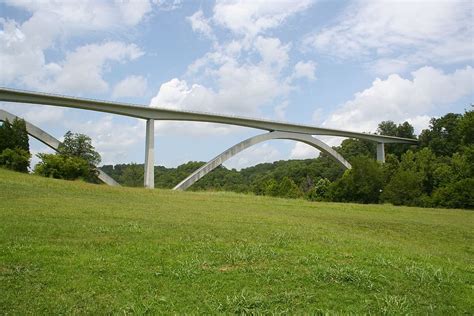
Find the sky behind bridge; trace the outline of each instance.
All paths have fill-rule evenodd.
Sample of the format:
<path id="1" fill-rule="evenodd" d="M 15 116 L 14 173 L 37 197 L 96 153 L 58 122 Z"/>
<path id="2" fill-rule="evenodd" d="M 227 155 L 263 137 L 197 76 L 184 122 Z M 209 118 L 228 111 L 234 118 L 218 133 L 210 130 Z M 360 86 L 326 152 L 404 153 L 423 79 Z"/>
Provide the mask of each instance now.
<path id="1" fill-rule="evenodd" d="M 269 1 L 183 1 L 177 0 L 129 1 L 20 1 L 2 0 L 0 4 L 0 86 L 178 109 L 233 114 L 373 133 L 381 120 L 392 120 L 398 123 L 408 120 L 418 132 L 428 126 L 429 118 L 451 112 L 461 113 L 474 102 L 474 1 L 342 1 L 281 0 Z M 68 129 L 90 135 L 105 164 L 115 163 L 144 162 L 145 121 L 101 113 L 55 107 L 0 103 L 0 107 L 26 119 L 60 139 Z M 180 122 L 156 122 L 156 165 L 175 166 L 191 160 L 206 161 L 238 142 L 262 131 L 215 124 Z M 269 161 L 315 157 L 318 152 L 306 145 L 287 141 L 271 141 L 242 152 L 225 165 L 238 168 Z M 46 147 L 32 139 L 32 153 L 47 151 Z M 322 138 L 333 145 L 341 140 L 336 138 Z"/>

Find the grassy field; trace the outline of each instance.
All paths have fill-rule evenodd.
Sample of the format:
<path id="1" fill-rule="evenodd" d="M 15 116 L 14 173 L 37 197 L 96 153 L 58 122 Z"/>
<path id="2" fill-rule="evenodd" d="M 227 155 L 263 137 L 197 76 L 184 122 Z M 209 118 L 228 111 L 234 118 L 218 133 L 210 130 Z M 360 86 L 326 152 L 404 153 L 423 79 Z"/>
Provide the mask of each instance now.
<path id="1" fill-rule="evenodd" d="M 474 213 L 469 211 L 409 208 L 384 205 L 363 205 L 311 202 L 225 193 L 203 193 L 109 187 L 41 178 L 0 169 L 0 314 L 44 314 L 165 313 L 280 313 L 284 312 L 406 314 L 474 314 Z"/>

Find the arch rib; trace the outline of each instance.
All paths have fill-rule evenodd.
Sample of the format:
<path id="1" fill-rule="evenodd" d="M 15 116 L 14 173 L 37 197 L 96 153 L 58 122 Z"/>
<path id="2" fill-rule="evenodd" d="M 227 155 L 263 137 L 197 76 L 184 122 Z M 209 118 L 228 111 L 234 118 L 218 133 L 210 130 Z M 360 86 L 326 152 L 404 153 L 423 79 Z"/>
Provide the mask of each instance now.
<path id="1" fill-rule="evenodd" d="M 46 145 L 56 151 L 58 151 L 58 148 L 61 143 L 59 140 L 54 137 L 38 127 L 32 124 L 25 120 L 26 129 L 28 134 Z M 103 171 L 101 169 L 97 169 L 99 173 L 98 178 L 103 182 L 109 185 L 114 186 L 121 186 L 115 180 Z M 22 119 L 15 115 L 4 110 L 0 110 L 0 121 L 5 121 L 7 120 L 11 122 L 17 119 Z"/>
<path id="2" fill-rule="evenodd" d="M 233 146 L 220 154 L 198 169 L 185 179 L 173 188 L 173 190 L 185 190 L 200 179 L 229 159 L 244 150 L 261 142 L 274 139 L 282 139 L 293 140 L 305 143 L 327 154 L 343 167 L 346 169 L 351 169 L 351 164 L 347 161 L 338 153 L 332 148 L 320 140 L 310 135 L 289 132 L 273 131 L 249 138 Z"/>

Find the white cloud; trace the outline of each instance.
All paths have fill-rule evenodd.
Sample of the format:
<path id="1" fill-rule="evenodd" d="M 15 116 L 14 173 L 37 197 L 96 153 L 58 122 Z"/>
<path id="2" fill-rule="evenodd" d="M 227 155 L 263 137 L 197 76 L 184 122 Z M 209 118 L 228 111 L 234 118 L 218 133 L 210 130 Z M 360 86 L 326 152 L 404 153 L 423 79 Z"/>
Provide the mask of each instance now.
<path id="1" fill-rule="evenodd" d="M 280 104 L 273 107 L 278 118 L 282 119 L 288 103 L 286 99 L 291 89 L 291 75 L 287 75 L 291 43 L 282 43 L 278 38 L 263 35 L 265 31 L 278 27 L 290 17 L 308 8 L 314 1 L 308 0 L 295 2 L 287 0 L 273 2 L 259 1 L 235 0 L 216 1 L 211 18 L 206 18 L 201 9 L 188 18 L 194 31 L 209 35 L 214 33 L 213 27 L 219 27 L 232 31 L 226 43 L 219 43 L 215 37 L 212 50 L 191 64 L 188 68 L 185 80 L 174 79 L 162 85 L 154 101 L 176 108 L 253 116 L 262 116 L 262 108 L 276 101 Z M 297 70 L 299 76 L 314 78 L 314 63 L 298 63 Z M 206 84 L 190 84 L 194 82 L 206 82 Z"/>
<path id="2" fill-rule="evenodd" d="M 301 142 L 297 142 L 292 149 L 290 155 L 290 159 L 305 159 L 314 158 L 318 156 L 319 156 L 320 151 L 311 146 Z"/>
<path id="3" fill-rule="evenodd" d="M 420 134 L 422 130 L 427 128 L 432 117 L 428 115 L 417 115 L 417 116 L 406 119 L 414 128 L 415 135 L 416 134 Z"/>
<path id="4" fill-rule="evenodd" d="M 473 60 L 472 48 L 473 38 L 473 15 L 472 2 L 467 1 L 360 1 L 349 6 L 337 20 L 335 24 L 307 36 L 303 43 L 307 46 L 343 58 L 354 58 L 359 59 L 364 57 L 384 59 L 381 69 L 377 69 L 376 65 L 371 67 L 376 73 L 387 74 L 388 66 L 392 70 L 406 67 L 406 63 L 413 65 L 419 65 L 434 62 L 442 64 Z"/>
<path id="5" fill-rule="evenodd" d="M 68 122 L 68 128 L 72 131 L 78 133 L 83 133 L 91 137 L 93 145 L 102 157 L 102 164 L 108 164 L 122 162 L 126 161 L 131 149 L 134 145 L 139 144 L 144 142 L 145 128 L 145 122 L 142 120 L 133 120 L 133 123 L 125 124 L 116 122 L 112 115 L 103 115 L 100 119 L 83 122 L 72 120 Z"/>
<path id="6" fill-rule="evenodd" d="M 274 110 L 276 119 L 281 121 L 285 120 L 286 116 L 286 110 L 289 104 L 290 103 L 286 100 L 275 106 Z"/>
<path id="7" fill-rule="evenodd" d="M 309 80 L 314 80 L 316 79 L 315 72 L 316 67 L 316 63 L 312 61 L 302 62 L 304 61 L 300 61 L 294 66 L 294 70 L 293 74 L 291 78 L 294 79 L 305 78 Z"/>
<path id="8" fill-rule="evenodd" d="M 175 78 L 161 85 L 157 95 L 151 101 L 149 106 L 181 110 L 187 110 L 205 112 L 209 112 L 216 111 L 216 104 L 218 97 L 214 92 L 201 85 L 195 84 L 189 87 L 186 81 Z M 229 134 L 230 132 L 240 130 L 238 128 L 226 125 L 206 123 L 176 122 L 161 122 L 155 126 L 155 131 L 160 134 L 168 134 L 172 132 L 176 134 L 181 134 L 197 136 L 210 135 L 222 135 Z"/>
<path id="9" fill-rule="evenodd" d="M 213 39 L 214 37 L 212 29 L 210 25 L 209 24 L 209 20 L 205 18 L 202 10 L 198 10 L 200 11 L 197 11 L 192 15 L 186 18 L 189 23 L 190 23 L 192 28 L 194 32 L 197 32 L 202 34 L 209 38 Z"/>
<path id="10" fill-rule="evenodd" d="M 116 84 L 112 93 L 112 96 L 114 99 L 126 97 L 137 97 L 142 96 L 146 93 L 148 86 L 147 79 L 141 76 L 132 75 L 128 76 Z"/>
<path id="11" fill-rule="evenodd" d="M 302 0 L 298 1 L 288 0 L 269 1 L 259 0 L 223 0 L 217 2 L 214 8 L 213 20 L 217 24 L 225 27 L 237 34 L 250 37 L 255 36 L 267 30 L 277 27 L 289 17 L 306 9 L 312 4 L 312 0 Z"/>
<path id="12" fill-rule="evenodd" d="M 118 7 L 124 20 L 127 25 L 135 25 L 139 23 L 147 13 L 149 13 L 152 9 L 150 2 L 147 0 L 115 0 L 115 3 Z"/>
<path id="13" fill-rule="evenodd" d="M 324 109 L 320 107 L 314 110 L 312 117 L 312 122 L 318 125 L 321 125 L 323 121 L 324 113 Z"/>
<path id="14" fill-rule="evenodd" d="M 254 146 L 249 148 L 230 159 L 223 164 L 228 168 L 234 168 L 238 170 L 255 165 L 261 163 L 267 163 L 276 161 L 282 159 L 282 156 L 278 149 L 268 143 L 262 143 L 264 144 Z"/>
<path id="15" fill-rule="evenodd" d="M 56 46 L 58 42 L 62 42 L 72 36 L 81 35 L 87 32 L 118 30 L 138 24 L 151 9 L 148 0 L 137 0 L 135 1 L 117 1 L 117 3 L 98 1 L 65 1 L 61 2 L 53 1 L 7 1 L 8 5 L 15 6 L 30 11 L 32 16 L 21 24 L 13 20 L 0 18 L 0 63 L 2 67 L 0 74 L 0 84 L 22 84 L 28 87 L 48 90 L 57 88 L 62 92 L 76 92 L 77 88 L 91 89 L 95 92 L 107 90 L 108 85 L 102 77 L 104 64 L 108 61 L 122 61 L 134 59 L 142 53 L 134 44 L 127 45 L 120 42 L 84 45 L 71 52 L 67 53 L 65 60 L 61 62 L 49 62 L 45 55 L 45 51 Z"/>
<path id="16" fill-rule="evenodd" d="M 3 30 L 0 30 L 0 63 L 2 70 L 0 73 L 0 83 L 4 84 L 13 81 L 19 77 L 26 75 L 32 72 L 37 72 L 41 70 L 44 64 L 43 44 L 36 45 L 33 41 L 29 42 L 26 34 L 21 30 L 16 22 L 11 20 L 5 20 L 0 18 L 0 24 L 3 26 Z"/>
<path id="17" fill-rule="evenodd" d="M 281 42 L 278 38 L 264 37 L 260 36 L 256 38 L 254 46 L 259 53 L 261 57 L 261 61 L 262 65 L 271 69 L 275 71 L 279 72 L 288 65 L 289 58 L 288 54 L 291 46 L 290 44 L 284 45 Z"/>
<path id="18" fill-rule="evenodd" d="M 144 53 L 134 44 L 127 44 L 120 42 L 107 42 L 100 44 L 92 44 L 81 46 L 72 52 L 68 52 L 64 61 L 44 65 L 39 71 L 28 74 L 23 77 L 23 82 L 29 86 L 45 91 L 66 92 L 66 93 L 97 92 L 102 93 L 108 91 L 109 86 L 103 77 L 107 64 L 112 61 L 117 62 L 122 62 L 136 59 Z"/>
<path id="19" fill-rule="evenodd" d="M 225 112 L 233 114 L 255 115 L 259 114 L 259 108 L 275 98 L 286 94 L 290 89 L 280 77 L 279 65 L 271 64 L 275 67 L 268 67 L 265 59 L 259 64 L 239 63 L 231 57 L 223 58 L 224 62 L 217 65 L 213 64 L 214 60 L 207 60 L 208 69 L 213 66 L 212 77 L 217 86 L 216 90 L 197 84 L 189 85 L 186 81 L 175 78 L 163 84 L 155 97 L 150 105 L 180 109 L 217 112 L 221 113 Z"/>
<path id="20" fill-rule="evenodd" d="M 1 108 L 15 115 L 24 119 L 29 122 L 42 128 L 47 124 L 58 123 L 62 121 L 65 115 L 66 109 L 52 106 L 37 105 L 21 103 L 14 103 L 4 102 L 0 103 Z"/>
<path id="21" fill-rule="evenodd" d="M 74 1 L 64 1 L 44 0 L 40 1 L 6 0 L 7 5 L 18 7 L 26 10 L 32 13 L 33 15 L 29 22 L 34 21 L 36 17 L 45 15 L 54 18 L 49 21 L 44 20 L 42 25 L 47 22 L 48 25 L 56 26 L 56 32 L 67 31 L 101 30 L 119 27 L 124 24 L 128 26 L 132 26 L 138 24 L 143 19 L 145 15 L 151 11 L 151 6 L 149 0 L 125 0 L 103 1 L 92 0 Z"/>
<path id="22" fill-rule="evenodd" d="M 182 3 L 182 0 L 152 0 L 153 3 L 158 6 L 160 10 L 166 11 L 170 11 L 175 10 L 181 7 Z"/>
<path id="23" fill-rule="evenodd" d="M 345 103 L 330 115 L 323 125 L 329 127 L 368 132 L 374 132 L 381 121 L 390 120 L 397 122 L 408 120 L 414 123 L 417 130 L 426 126 L 420 126 L 427 123 L 427 114 L 437 111 L 465 96 L 471 95 L 474 91 L 473 79 L 474 75 L 474 68 L 467 66 L 450 74 L 446 74 L 440 70 L 430 67 L 424 67 L 412 72 L 412 80 L 403 78 L 396 74 L 392 74 L 385 80 L 377 79 L 373 82 L 371 87 L 361 92 L 356 93 L 353 99 Z"/>
<path id="24" fill-rule="evenodd" d="M 156 96 L 150 101 L 150 106 L 155 107 L 161 107 L 173 109 L 193 110 L 204 111 L 211 111 L 214 107 L 215 97 L 214 93 L 203 86 L 195 84 L 189 87 L 186 81 L 175 78 L 162 84 Z"/>
<path id="25" fill-rule="evenodd" d="M 409 69 L 410 63 L 405 60 L 393 58 L 382 58 L 377 60 L 369 62 L 367 65 L 368 69 L 373 73 L 382 76 L 387 76 L 394 73 L 402 73 Z"/>
<path id="26" fill-rule="evenodd" d="M 202 33 L 214 40 L 211 51 L 195 61 L 189 66 L 185 78 L 175 78 L 163 84 L 149 105 L 177 109 L 212 112 L 261 117 L 263 108 L 271 105 L 278 119 L 284 118 L 288 93 L 292 90 L 291 75 L 287 75 L 291 43 L 282 43 L 277 37 L 263 36 L 263 32 L 277 27 L 292 15 L 302 11 L 310 5 L 311 1 L 294 2 L 290 1 L 267 2 L 259 1 L 218 1 L 214 7 L 213 16 L 206 18 L 201 9 L 187 18 L 195 32 Z M 223 27 L 232 31 L 225 43 L 220 43 L 215 36 L 213 27 Z M 185 129 L 189 133 L 199 134 L 212 132 L 216 125 L 200 125 Z M 310 62 L 298 64 L 298 75 L 311 77 L 310 70 L 315 65 Z M 219 126 L 219 133 L 226 133 L 239 130 Z M 168 122 L 163 128 L 173 126 Z M 278 102 L 278 106 L 272 106 L 274 101 Z"/>

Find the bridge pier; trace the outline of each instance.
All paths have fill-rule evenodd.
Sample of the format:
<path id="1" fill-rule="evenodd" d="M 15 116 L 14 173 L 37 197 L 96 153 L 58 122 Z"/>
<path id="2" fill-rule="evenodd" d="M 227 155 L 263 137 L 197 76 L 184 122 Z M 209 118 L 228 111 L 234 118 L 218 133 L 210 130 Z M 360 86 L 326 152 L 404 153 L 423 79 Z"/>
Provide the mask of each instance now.
<path id="1" fill-rule="evenodd" d="M 385 161 L 385 153 L 384 144 L 382 141 L 381 143 L 377 143 L 377 161 L 384 163 Z"/>
<path id="2" fill-rule="evenodd" d="M 144 184 L 145 188 L 154 189 L 154 119 L 146 119 L 146 130 L 145 151 L 145 155 L 144 176 Z"/>

